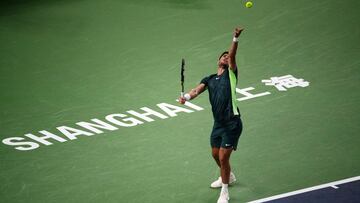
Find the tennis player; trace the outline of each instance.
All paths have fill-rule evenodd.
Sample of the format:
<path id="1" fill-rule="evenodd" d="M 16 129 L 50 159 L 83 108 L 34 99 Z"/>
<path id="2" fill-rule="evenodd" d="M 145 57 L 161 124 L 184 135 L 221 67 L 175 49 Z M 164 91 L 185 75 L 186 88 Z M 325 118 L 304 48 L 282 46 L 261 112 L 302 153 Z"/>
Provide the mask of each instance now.
<path id="1" fill-rule="evenodd" d="M 187 101 L 195 98 L 207 89 L 209 93 L 209 98 L 212 108 L 214 123 L 210 139 L 210 143 L 212 150 L 212 155 L 216 163 L 220 169 L 220 177 L 209 186 L 213 188 L 222 188 L 217 203 L 228 203 L 229 197 L 228 185 L 236 181 L 235 175 L 231 171 L 230 163 L 229 162 L 232 151 L 236 150 L 239 138 L 242 131 L 242 122 L 240 118 L 240 114 L 235 96 L 236 92 L 235 90 L 238 79 L 238 71 L 235 58 L 238 45 L 238 37 L 244 29 L 242 28 L 236 28 L 234 32 L 233 39 L 229 50 L 222 53 L 219 58 L 218 61 L 217 73 L 206 77 L 202 79 L 199 85 L 187 93 L 182 97 L 179 98 L 179 102 L 183 104 Z"/>

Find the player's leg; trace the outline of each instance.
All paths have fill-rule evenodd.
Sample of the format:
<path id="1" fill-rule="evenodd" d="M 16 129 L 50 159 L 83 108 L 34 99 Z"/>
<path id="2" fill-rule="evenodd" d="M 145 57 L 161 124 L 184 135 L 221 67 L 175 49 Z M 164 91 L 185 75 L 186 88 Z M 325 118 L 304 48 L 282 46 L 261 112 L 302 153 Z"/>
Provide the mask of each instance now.
<path id="1" fill-rule="evenodd" d="M 216 163 L 219 167 L 220 168 L 221 167 L 219 157 L 219 152 L 220 148 L 216 147 L 212 147 L 212 156 L 214 159 Z"/>
<path id="2" fill-rule="evenodd" d="M 225 133 L 222 138 L 222 141 L 221 146 L 219 152 L 219 157 L 221 168 L 221 176 L 223 180 L 223 183 L 228 184 L 234 181 L 230 179 L 235 179 L 235 178 L 234 174 L 231 174 L 230 160 L 230 156 L 232 152 L 232 151 L 237 149 L 238 142 L 242 131 L 242 123 L 240 117 L 235 117 L 226 124 L 224 129 Z"/>
<path id="3" fill-rule="evenodd" d="M 230 166 L 230 157 L 233 150 L 236 150 L 239 138 L 242 131 L 242 124 L 240 118 L 241 117 L 235 117 L 225 125 L 225 133 L 222 138 L 222 141 L 221 146 L 219 152 L 219 158 L 221 167 L 220 172 L 221 172 L 222 184 L 221 192 L 218 201 L 218 203 L 227 203 L 230 198 L 229 195 L 228 186 L 230 182 L 231 167 Z"/>
<path id="4" fill-rule="evenodd" d="M 220 148 L 213 147 L 212 150 L 212 155 L 214 159 L 219 167 L 220 170 L 221 168 L 220 160 L 219 158 L 219 154 Z M 210 187 L 213 188 L 221 188 L 222 186 L 222 179 L 221 175 L 220 175 L 218 179 L 215 181 L 211 183 Z M 230 171 L 229 185 L 235 182 L 236 180 L 236 178 L 234 174 Z M 221 174 L 221 172 L 219 173 Z"/>
<path id="5" fill-rule="evenodd" d="M 220 164 L 221 165 L 220 170 L 222 181 L 223 184 L 229 184 L 229 181 L 231 169 L 230 162 L 230 156 L 233 150 L 232 148 L 220 148 L 219 152 L 219 156 Z"/>
<path id="6" fill-rule="evenodd" d="M 222 134 L 224 134 L 224 130 L 221 124 L 214 122 L 214 124 L 212 132 L 210 138 L 210 143 L 212 151 L 212 156 L 219 168 L 220 168 L 219 152 L 222 140 Z M 220 188 L 222 185 L 221 175 L 218 179 L 211 183 L 210 187 L 213 188 Z"/>
<path id="7" fill-rule="evenodd" d="M 230 176 L 231 169 L 230 164 L 229 162 L 231 153 L 233 149 L 231 148 L 225 148 L 221 147 L 219 151 L 219 158 L 221 167 L 220 170 L 222 182 L 222 185 L 220 195 L 218 199 L 217 203 L 227 203 L 230 198 L 228 188 Z"/>

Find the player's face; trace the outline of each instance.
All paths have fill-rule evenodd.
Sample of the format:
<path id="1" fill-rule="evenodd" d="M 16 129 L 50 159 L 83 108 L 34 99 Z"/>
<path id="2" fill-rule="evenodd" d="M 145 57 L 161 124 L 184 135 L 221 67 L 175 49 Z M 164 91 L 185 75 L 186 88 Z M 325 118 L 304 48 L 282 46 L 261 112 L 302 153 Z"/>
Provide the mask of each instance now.
<path id="1" fill-rule="evenodd" d="M 218 64 L 222 66 L 223 65 L 224 65 L 228 66 L 229 64 L 229 55 L 228 54 L 224 54 L 219 60 Z"/>

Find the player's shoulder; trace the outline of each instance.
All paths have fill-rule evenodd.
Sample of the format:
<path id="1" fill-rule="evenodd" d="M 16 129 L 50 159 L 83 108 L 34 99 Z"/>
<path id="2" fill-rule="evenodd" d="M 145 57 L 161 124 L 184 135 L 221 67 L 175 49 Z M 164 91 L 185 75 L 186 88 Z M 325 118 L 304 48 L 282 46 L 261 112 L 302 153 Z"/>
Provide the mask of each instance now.
<path id="1" fill-rule="evenodd" d="M 217 74 L 212 74 L 207 76 L 206 76 L 202 79 L 200 83 L 202 83 L 206 85 L 208 85 L 209 81 L 210 83 L 216 75 Z"/>
<path id="2" fill-rule="evenodd" d="M 213 78 L 218 74 L 211 74 L 206 76 L 203 78 L 208 80 Z"/>
<path id="3" fill-rule="evenodd" d="M 229 75 L 231 71 L 237 78 L 238 74 L 238 68 L 237 67 L 235 68 L 230 68 L 229 66 L 229 70 L 228 73 Z"/>
<path id="4" fill-rule="evenodd" d="M 216 80 L 216 78 L 217 74 L 212 74 L 208 76 L 208 81 Z"/>
<path id="5" fill-rule="evenodd" d="M 233 67 L 229 67 L 228 69 L 233 72 L 237 72 L 238 69 L 235 65 L 234 69 Z"/>
<path id="6" fill-rule="evenodd" d="M 207 77 L 212 78 L 216 76 L 218 74 L 212 74 Z"/>

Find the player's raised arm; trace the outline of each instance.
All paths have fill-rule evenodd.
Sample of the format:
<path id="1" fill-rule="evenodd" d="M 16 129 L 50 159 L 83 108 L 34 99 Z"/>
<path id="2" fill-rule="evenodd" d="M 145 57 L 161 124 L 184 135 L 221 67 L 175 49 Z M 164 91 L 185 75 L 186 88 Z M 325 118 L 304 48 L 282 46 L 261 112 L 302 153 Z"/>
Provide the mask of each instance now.
<path id="1" fill-rule="evenodd" d="M 231 69 L 231 70 L 235 71 L 237 69 L 236 60 L 236 55 L 238 44 L 238 38 L 243 30 L 245 30 L 242 28 L 235 28 L 233 40 L 231 44 L 231 46 L 229 50 L 229 65 Z"/>
<path id="2" fill-rule="evenodd" d="M 179 98 L 179 103 L 183 104 L 187 101 L 191 100 L 195 98 L 199 95 L 204 91 L 206 86 L 204 86 L 206 85 L 202 83 L 198 85 L 198 86 L 191 90 L 182 97 Z"/>

